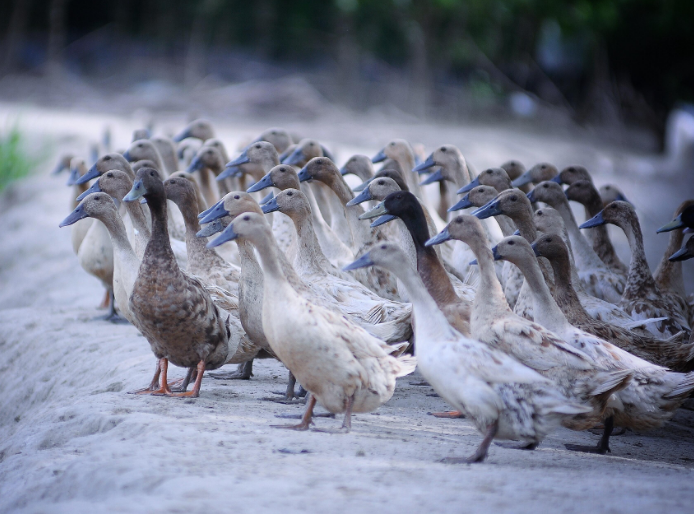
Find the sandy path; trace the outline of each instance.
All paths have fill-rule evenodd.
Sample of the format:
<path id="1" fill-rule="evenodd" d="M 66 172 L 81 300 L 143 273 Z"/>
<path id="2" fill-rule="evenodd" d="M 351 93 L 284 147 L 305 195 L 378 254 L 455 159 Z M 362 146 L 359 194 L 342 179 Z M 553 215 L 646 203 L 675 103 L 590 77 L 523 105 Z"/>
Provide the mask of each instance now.
<path id="1" fill-rule="evenodd" d="M 481 438 L 467 420 L 437 420 L 426 413 L 447 408 L 431 388 L 411 385 L 418 375 L 400 379 L 393 399 L 375 413 L 355 415 L 353 434 L 292 433 L 269 428 L 278 413 L 300 413 L 303 407 L 281 405 L 261 400 L 284 387 L 285 371 L 277 362 L 258 361 L 252 381 L 218 381 L 205 377 L 200 398 L 187 400 L 136 396 L 125 393 L 148 383 L 155 363 L 147 344 L 134 328 L 93 321 L 102 292 L 97 282 L 82 271 L 71 249 L 68 230 L 56 227 L 68 211 L 69 190 L 59 185 L 65 181 L 40 174 L 13 187 L 0 201 L 0 402 L 0 512 L 241 512 L 529 512 L 546 511 L 575 512 L 690 512 L 694 496 L 694 412 L 682 409 L 664 429 L 644 434 L 627 433 L 612 440 L 612 456 L 574 455 L 563 448 L 565 442 L 592 444 L 598 439 L 595 435 L 559 429 L 533 453 L 492 447 L 487 463 L 474 466 L 450 466 L 434 462 L 445 456 L 471 453 Z M 433 134 L 419 127 L 433 145 L 445 131 L 450 141 L 463 147 L 465 135 L 478 134 L 470 152 L 480 167 L 517 155 L 531 162 L 546 148 L 563 163 L 574 162 L 588 143 L 557 138 L 543 145 L 519 142 L 504 146 L 504 134 L 465 128 L 432 130 Z M 80 147 L 100 128 L 88 115 L 66 117 L 55 112 L 52 122 L 26 109 L 22 121 L 39 136 L 70 130 L 76 137 L 55 139 L 58 148 Z M 351 133 L 350 147 L 337 148 L 343 158 L 354 148 L 376 149 L 384 141 L 369 134 L 373 127 L 361 134 Z M 675 201 L 642 210 L 657 223 Z M 648 195 L 637 187 L 647 176 L 624 188 L 637 204 Z M 112 119 L 123 145 L 133 123 Z M 418 127 L 391 127 L 387 129 L 411 138 Z M 228 127 L 221 136 L 241 139 L 247 132 Z M 317 419 L 317 425 L 338 427 L 341 420 Z M 326 138 L 338 138 L 337 128 L 325 126 Z M 661 198 L 677 187 L 674 182 L 659 189 Z M 591 164 L 608 154 L 590 155 Z M 171 375 L 182 376 L 184 371 L 176 368 Z"/>

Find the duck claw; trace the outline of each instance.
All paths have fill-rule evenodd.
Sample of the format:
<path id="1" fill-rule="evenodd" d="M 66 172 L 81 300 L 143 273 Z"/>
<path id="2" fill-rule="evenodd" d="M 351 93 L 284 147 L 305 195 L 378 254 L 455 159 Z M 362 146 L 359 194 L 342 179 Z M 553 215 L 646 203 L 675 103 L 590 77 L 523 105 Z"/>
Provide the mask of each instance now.
<path id="1" fill-rule="evenodd" d="M 454 419 L 463 418 L 467 417 L 460 411 L 446 411 L 442 412 L 427 412 L 428 415 L 431 415 L 437 418 L 448 419 Z"/>

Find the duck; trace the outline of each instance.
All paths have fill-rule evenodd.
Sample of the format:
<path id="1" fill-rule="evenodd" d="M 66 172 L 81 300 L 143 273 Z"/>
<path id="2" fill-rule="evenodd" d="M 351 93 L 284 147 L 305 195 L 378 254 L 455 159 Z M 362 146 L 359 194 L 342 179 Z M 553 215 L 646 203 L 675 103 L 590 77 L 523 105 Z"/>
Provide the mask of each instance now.
<path id="1" fill-rule="evenodd" d="M 178 161 L 176 153 L 176 147 L 174 142 L 170 138 L 162 136 L 157 136 L 149 138 L 161 157 L 163 167 L 167 175 L 170 175 L 179 170 Z"/>
<path id="2" fill-rule="evenodd" d="M 407 228 L 416 250 L 416 267 L 427 289 L 449 321 L 451 325 L 464 334 L 469 334 L 470 307 L 475 294 L 474 288 L 462 283 L 456 278 L 447 273 L 441 261 L 433 248 L 425 246 L 430 234 L 421 204 L 411 192 L 401 191 L 389 194 L 378 206 L 361 216 L 362 219 L 369 219 L 381 216 L 374 224 L 388 222 L 394 217 L 400 218 Z"/>
<path id="3" fill-rule="evenodd" d="M 362 182 L 366 182 L 373 177 L 375 173 L 373 165 L 370 158 L 365 155 L 357 154 L 350 157 L 340 169 L 341 175 L 345 176 L 351 174 L 356 175 Z"/>
<path id="4" fill-rule="evenodd" d="M 630 330 L 621 326 L 593 318 L 582 306 L 573 287 L 569 249 L 558 234 L 543 234 L 532 245 L 535 255 L 547 258 L 552 266 L 556 277 L 554 299 L 569 322 L 574 326 L 599 338 L 609 342 L 636 356 L 652 363 L 678 371 L 686 372 L 694 370 L 694 345 L 688 344 L 684 338 L 685 332 L 666 341 L 656 338 L 645 329 Z"/>
<path id="5" fill-rule="evenodd" d="M 217 163 L 212 167 L 209 168 L 217 177 L 226 170 L 226 164 L 230 159 L 225 144 L 218 138 L 206 139 L 202 146 L 215 148 L 221 157 L 221 166 Z M 237 190 L 240 188 L 239 177 L 235 176 L 220 180 L 215 179 L 217 183 L 217 187 L 219 191 L 218 196 L 221 197 L 233 190 Z M 194 155 L 187 164 L 186 169 L 193 162 Z"/>
<path id="6" fill-rule="evenodd" d="M 667 317 L 667 319 L 656 323 L 650 323 L 647 328 L 657 337 L 671 337 L 683 330 L 689 335 L 690 329 L 688 318 L 688 312 L 683 312 L 681 305 L 662 295 L 650 271 L 646 258 L 643 245 L 643 238 L 638 218 L 633 205 L 624 201 L 614 201 L 594 217 L 582 224 L 580 228 L 589 228 L 607 223 L 614 224 L 623 230 L 628 239 L 631 252 L 631 258 L 627 282 L 619 306 L 634 318 L 645 318 Z"/>
<path id="7" fill-rule="evenodd" d="M 207 205 L 211 205 L 217 202 L 220 197 L 220 193 L 215 178 L 224 170 L 225 162 L 221 153 L 215 146 L 205 144 L 200 149 L 195 156 L 186 170 L 189 173 L 197 172 L 197 176 L 201 192 Z"/>
<path id="8" fill-rule="evenodd" d="M 694 238 L 690 237 L 685 245 L 676 252 L 669 257 L 669 260 L 673 262 L 685 261 L 694 257 Z"/>
<path id="9" fill-rule="evenodd" d="M 495 188 L 499 192 L 513 187 L 511 179 L 507 173 L 503 168 L 499 167 L 500 168 L 488 168 L 483 171 L 469 183 L 457 191 L 457 194 L 463 194 L 468 192 L 474 188 L 481 185 L 490 186 Z M 451 208 L 450 211 L 459 210 Z"/>
<path id="10" fill-rule="evenodd" d="M 183 178 L 187 180 L 193 184 L 194 188 L 196 194 L 197 206 L 200 212 L 206 211 L 208 207 L 207 203 L 193 174 L 186 171 L 177 171 L 169 175 L 169 177 L 178 177 Z"/>
<path id="11" fill-rule="evenodd" d="M 129 306 L 140 330 L 147 339 L 154 354 L 159 359 L 161 375 L 161 386 L 150 394 L 195 397 L 199 396 L 204 371 L 218 368 L 226 363 L 229 356 L 235 354 L 240 342 L 240 332 L 234 331 L 233 337 L 230 322 L 231 315 L 218 307 L 200 279 L 182 273 L 176 262 L 169 242 L 167 216 L 167 201 L 165 187 L 158 170 L 151 168 L 143 168 L 138 171 L 137 179 L 123 201 L 132 202 L 144 197 L 150 210 L 152 218 L 152 234 L 141 263 L 129 302 Z M 187 368 L 195 367 L 197 372 L 192 391 L 175 393 L 170 390 L 167 380 L 168 362 Z"/>
<path id="12" fill-rule="evenodd" d="M 515 188 L 532 184 L 537 184 L 544 181 L 548 181 L 554 178 L 558 173 L 556 166 L 547 162 L 542 162 L 537 164 L 512 181 L 512 186 Z"/>
<path id="13" fill-rule="evenodd" d="M 71 197 L 70 208 L 74 209 L 80 202 L 76 199 L 85 192 L 89 187 L 85 184 L 76 184 L 80 177 L 87 173 L 87 169 L 84 160 L 73 156 L 68 163 L 68 167 L 70 174 L 66 185 L 71 186 L 73 190 Z M 93 221 L 90 217 L 76 222 L 71 226 L 71 241 L 74 253 L 78 255 L 79 249 Z"/>
<path id="14" fill-rule="evenodd" d="M 386 268 L 403 282 L 412 301 L 416 322 L 415 327 L 417 369 L 440 396 L 470 419 L 484 438 L 473 454 L 466 457 L 448 457 L 440 461 L 448 463 L 473 463 L 485 461 L 491 442 L 495 439 L 521 440 L 525 447 L 537 447 L 552 430 L 558 427 L 565 418 L 591 412 L 591 407 L 576 403 L 562 394 L 553 382 L 503 352 L 463 335 L 451 325 L 428 292 L 412 265 L 405 264 L 408 260 L 402 249 L 391 243 L 381 243 L 344 269 L 349 270 L 372 265 Z"/>
<path id="15" fill-rule="evenodd" d="M 536 321 L 574 347 L 588 355 L 603 369 L 614 370 L 630 370 L 633 379 L 623 389 L 616 393 L 622 405 L 615 409 L 614 420 L 605 422 L 607 431 L 595 452 L 602 453 L 609 451 L 609 427 L 614 424 L 640 430 L 661 427 L 694 389 L 694 373 L 686 374 L 674 372 L 646 361 L 614 345 L 570 324 L 552 297 L 540 270 L 534 250 L 526 240 L 519 236 L 509 236 L 491 250 L 495 259 L 505 259 L 519 266 L 529 283 L 535 305 Z"/>
<path id="16" fill-rule="evenodd" d="M 205 119 L 197 119 L 192 121 L 180 132 L 173 138 L 174 142 L 178 143 L 188 138 L 200 139 L 203 143 L 207 140 L 215 137 L 215 133 L 212 125 L 210 121 Z"/>
<path id="17" fill-rule="evenodd" d="M 591 412 L 578 414 L 562 421 L 565 427 L 575 430 L 585 430 L 593 427 L 612 413 L 614 401 L 612 394 L 626 387 L 632 378 L 629 370 L 607 370 L 585 353 L 572 347 L 558 336 L 540 325 L 514 314 L 506 303 L 501 286 L 494 272 L 493 256 L 480 221 L 474 216 L 462 214 L 453 218 L 444 230 L 425 243 L 430 246 L 454 237 L 464 241 L 473 248 L 480 270 L 481 281 L 473 304 L 470 323 L 471 336 L 492 348 L 509 355 L 552 381 L 566 397 L 577 403 L 591 406 Z M 519 191 L 518 195 L 526 196 Z"/>
<path id="18" fill-rule="evenodd" d="M 280 251 L 272 235 L 271 229 L 262 216 L 255 213 L 246 213 L 236 218 L 215 240 L 208 244 L 213 247 L 236 238 L 250 239 L 260 255 L 264 277 L 263 310 L 263 329 L 273 351 L 309 393 L 306 410 L 299 424 L 281 427 L 296 430 L 309 430 L 315 405 L 319 403 L 331 413 L 344 413 L 344 420 L 340 432 L 349 432 L 351 428 L 351 416 L 353 412 L 371 412 L 389 400 L 394 392 L 396 378 L 414 372 L 416 359 L 408 355 L 391 356 L 387 345 L 345 318 L 304 298 L 292 287 L 282 270 L 278 256 Z"/>
<path id="19" fill-rule="evenodd" d="M 284 163 L 274 167 L 260 180 L 246 190 L 251 193 L 261 191 L 269 187 L 274 187 L 282 191 L 290 188 L 299 189 L 303 192 L 309 202 L 313 226 L 321 248 L 328 260 L 335 266 L 343 266 L 354 260 L 352 252 L 325 221 L 321 214 L 312 190 L 306 182 L 300 183 L 295 167 Z M 289 255 L 290 259 L 295 255 L 296 241 L 296 232 L 293 226 L 283 230 L 291 231 L 293 247 Z M 275 224 L 285 223 L 289 220 L 283 216 L 277 216 L 277 219 L 273 218 L 273 233 L 277 234 L 279 228 L 276 229 Z"/>
<path id="20" fill-rule="evenodd" d="M 500 165 L 500 168 L 504 169 L 511 181 L 516 179 L 523 175 L 526 171 L 526 167 L 518 160 L 513 159 L 508 161 L 507 161 Z M 531 184 L 529 183 L 519 187 L 517 187 L 527 194 L 531 188 Z"/>
<path id="21" fill-rule="evenodd" d="M 359 216 L 365 212 L 360 205 L 347 206 L 348 202 L 354 198 L 354 194 L 347 185 L 334 162 L 326 157 L 314 157 L 301 170 L 298 175 L 300 182 L 310 180 L 319 181 L 328 186 L 336 195 L 342 206 L 342 212 L 338 214 L 346 221 L 350 235 L 352 254 L 356 257 L 367 251 L 370 246 L 386 238 L 380 229 L 367 227 L 359 220 Z M 391 274 L 379 269 L 368 268 L 355 273 L 355 277 L 363 284 L 383 298 L 398 301 L 402 300 L 397 291 L 397 281 Z"/>
<path id="22" fill-rule="evenodd" d="M 286 129 L 275 127 L 270 127 L 262 132 L 256 139 L 255 141 L 266 141 L 272 143 L 279 155 L 287 150 L 294 142 L 292 137 Z"/>
<path id="23" fill-rule="evenodd" d="M 415 167 L 415 158 L 413 150 L 409 142 L 403 139 L 394 139 L 387 143 L 376 155 L 372 157 L 372 163 L 385 162 L 388 158 L 398 163 L 398 169 L 402 174 L 402 176 L 408 186 L 408 190 L 412 192 L 418 197 L 422 198 L 422 191 L 416 174 L 412 173 Z"/>
<path id="24" fill-rule="evenodd" d="M 147 139 L 133 141 L 131 144 L 123 155 L 123 157 L 131 163 L 140 160 L 149 160 L 155 163 L 155 168 L 159 173 L 163 181 L 168 175 L 168 171 L 164 165 L 162 157 L 153 142 Z"/>
<path id="25" fill-rule="evenodd" d="M 551 181 L 543 181 L 537 185 L 527 196 L 532 203 L 541 202 L 551 206 L 561 214 L 570 239 L 578 273 L 585 291 L 589 294 L 603 300 L 616 304 L 620 302 L 627 281 L 624 277 L 612 272 L 603 261 L 599 258 L 586 238 L 581 234 L 561 185 Z"/>
<path id="26" fill-rule="evenodd" d="M 603 262 L 609 267 L 612 272 L 617 274 L 622 277 L 626 278 L 628 272 L 628 268 L 619 258 L 610 239 L 606 226 L 600 226 L 589 232 L 585 235 L 591 243 L 594 251 Z M 575 201 L 583 205 L 586 213 L 586 220 L 591 218 L 603 209 L 603 203 L 597 190 L 590 180 L 578 180 L 571 183 L 568 188 L 564 191 L 565 196 L 571 201 Z"/>
<path id="27" fill-rule="evenodd" d="M 216 177 L 220 181 L 235 174 L 237 169 L 243 173 L 251 176 L 254 182 L 258 181 L 271 169 L 280 163 L 278 154 L 275 148 L 271 143 L 264 141 L 256 141 L 245 148 L 240 155 L 226 164 L 226 169 Z"/>
<path id="28" fill-rule="evenodd" d="M 684 208 L 680 207 L 676 213 L 675 218 L 669 223 L 661 227 L 657 231 L 657 233 L 669 232 L 670 231 L 682 228 L 684 233 L 688 233 L 694 231 L 694 205 L 688 203 Z"/>
<path id="29" fill-rule="evenodd" d="M 631 204 L 617 185 L 611 184 L 605 184 L 599 188 L 599 192 L 604 208 L 608 205 L 614 201 L 623 201 Z"/>

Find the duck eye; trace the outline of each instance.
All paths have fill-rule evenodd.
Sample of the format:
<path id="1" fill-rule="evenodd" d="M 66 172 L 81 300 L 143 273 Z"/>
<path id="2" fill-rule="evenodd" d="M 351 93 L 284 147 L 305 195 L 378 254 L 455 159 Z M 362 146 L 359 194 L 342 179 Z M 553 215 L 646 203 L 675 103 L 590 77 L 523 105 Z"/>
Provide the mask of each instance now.
<path id="1" fill-rule="evenodd" d="M 457 224 L 461 224 L 463 223 L 463 219 L 461 217 L 457 217 L 459 218 L 455 218 L 457 219 L 455 220 Z"/>
<path id="2" fill-rule="evenodd" d="M 271 131 L 272 136 L 273 135 L 276 135 L 276 131 Z"/>
<path id="3" fill-rule="evenodd" d="M 539 216 L 542 216 L 543 214 L 544 213 L 540 210 L 539 210 L 535 213 Z"/>
<path id="4" fill-rule="evenodd" d="M 245 216 L 243 219 L 247 221 L 251 218 L 249 216 Z"/>
<path id="5" fill-rule="evenodd" d="M 314 146 L 314 143 L 312 142 L 308 145 L 312 147 Z"/>
<path id="6" fill-rule="evenodd" d="M 113 177 L 113 175 L 110 171 L 108 174 L 107 172 L 107 177 Z"/>
<path id="7" fill-rule="evenodd" d="M 111 156 L 108 156 L 108 155 L 104 157 L 104 160 L 110 160 L 111 158 Z"/>
<path id="8" fill-rule="evenodd" d="M 513 241 L 508 241 L 508 245 L 515 245 L 515 242 Z"/>
<path id="9" fill-rule="evenodd" d="M 150 173 L 150 176 L 154 176 L 155 174 L 154 170 L 153 172 L 152 170 Z"/>
<path id="10" fill-rule="evenodd" d="M 280 170 L 283 174 L 286 170 L 285 168 L 280 168 Z"/>
<path id="11" fill-rule="evenodd" d="M 546 165 L 542 165 L 541 168 L 541 169 L 545 170 L 543 169 L 546 169 Z"/>
<path id="12" fill-rule="evenodd" d="M 446 152 L 447 151 L 445 147 L 441 147 L 441 151 L 444 152 Z"/>
<path id="13" fill-rule="evenodd" d="M 239 195 L 235 195 L 234 198 L 235 199 L 240 199 L 240 196 Z"/>
<path id="14" fill-rule="evenodd" d="M 288 196 L 293 196 L 293 193 L 292 192 L 288 192 L 287 195 Z"/>
<path id="15" fill-rule="evenodd" d="M 391 141 L 390 146 L 394 146 L 395 144 L 396 143 L 392 142 Z"/>
<path id="16" fill-rule="evenodd" d="M 512 196 L 511 195 L 510 200 L 515 202 L 516 200 L 517 202 L 517 198 L 514 194 L 514 196 Z"/>
<path id="17" fill-rule="evenodd" d="M 545 188 L 548 188 L 548 184 L 544 184 L 543 187 L 543 188 L 547 189 Z"/>
<path id="18" fill-rule="evenodd" d="M 255 147 L 256 149 L 260 149 L 261 147 L 260 143 L 259 145 L 258 143 Z"/>
<path id="19" fill-rule="evenodd" d="M 387 248 L 387 245 L 383 244 L 382 246 L 381 244 L 381 249 L 384 250 L 388 249 Z"/>
<path id="20" fill-rule="evenodd" d="M 380 180 L 378 182 L 379 185 L 383 185 L 384 183 L 384 181 Z"/>

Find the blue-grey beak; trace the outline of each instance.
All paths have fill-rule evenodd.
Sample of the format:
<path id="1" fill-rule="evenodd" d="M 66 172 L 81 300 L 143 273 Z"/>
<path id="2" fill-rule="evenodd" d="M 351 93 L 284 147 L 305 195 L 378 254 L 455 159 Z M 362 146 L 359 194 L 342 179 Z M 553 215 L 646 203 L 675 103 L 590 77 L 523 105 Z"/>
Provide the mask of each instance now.
<path id="1" fill-rule="evenodd" d="M 685 245 L 672 255 L 670 256 L 668 260 L 673 262 L 682 261 L 690 259 L 694 256 L 693 254 L 689 253 L 687 246 Z"/>
<path id="2" fill-rule="evenodd" d="M 259 205 L 264 205 L 274 198 L 275 197 L 274 192 L 270 191 L 272 192 L 269 193 L 264 197 L 260 200 Z"/>
<path id="3" fill-rule="evenodd" d="M 436 164 L 433 157 L 433 153 L 431 153 L 423 163 L 417 165 L 413 170 L 413 171 L 422 174 L 420 173 L 425 173 L 426 171 L 427 170 L 436 165 Z"/>
<path id="4" fill-rule="evenodd" d="M 67 169 L 67 166 L 65 166 L 61 158 L 61 160 L 51 172 L 50 174 L 52 175 L 56 175 L 60 173 L 65 169 Z"/>
<path id="5" fill-rule="evenodd" d="M 387 214 L 381 216 L 371 223 L 369 227 L 374 228 L 387 223 L 396 219 L 397 217 L 393 215 Z"/>
<path id="6" fill-rule="evenodd" d="M 228 168 L 234 166 L 239 166 L 250 162 L 250 160 L 248 156 L 247 149 L 243 149 L 245 150 L 235 159 L 227 163 L 225 167 Z"/>
<path id="7" fill-rule="evenodd" d="M 520 231 L 518 228 L 512 235 L 516 236 L 520 236 Z"/>
<path id="8" fill-rule="evenodd" d="M 100 174 L 95 164 L 88 170 L 86 174 L 79 178 L 74 184 L 76 185 L 80 185 L 85 183 L 94 178 L 98 177 Z"/>
<path id="9" fill-rule="evenodd" d="M 216 178 L 217 181 L 221 181 L 229 177 L 239 176 L 242 174 L 241 169 L 237 166 L 231 166 L 227 165 L 225 168 Z"/>
<path id="10" fill-rule="evenodd" d="M 561 174 L 559 174 L 557 175 L 551 179 L 549 180 L 552 182 L 558 183 L 559 184 L 563 184 L 562 177 L 561 179 Z"/>
<path id="11" fill-rule="evenodd" d="M 376 177 L 372 177 L 360 184 L 353 188 L 353 192 L 358 192 L 364 190 L 375 178 Z"/>
<path id="12" fill-rule="evenodd" d="M 531 244 L 531 248 L 532 248 L 536 257 L 540 257 L 541 256 L 539 252 L 538 253 L 537 244 L 536 242 Z"/>
<path id="13" fill-rule="evenodd" d="M 224 202 L 221 200 L 219 201 L 207 209 L 198 214 L 198 219 L 202 219 L 218 205 Z"/>
<path id="14" fill-rule="evenodd" d="M 184 129 L 184 130 L 174 137 L 173 140 L 175 142 L 179 142 L 186 138 L 190 137 L 190 130 L 188 129 Z"/>
<path id="15" fill-rule="evenodd" d="M 353 206 L 373 199 L 369 188 L 365 188 L 359 195 L 355 197 L 346 204 L 348 206 Z"/>
<path id="16" fill-rule="evenodd" d="M 532 178 L 529 170 L 519 177 L 513 181 L 512 182 L 512 186 L 517 188 L 532 182 Z"/>
<path id="17" fill-rule="evenodd" d="M 233 228 L 233 224 L 229 224 L 226 228 L 219 236 L 207 244 L 207 248 L 213 248 L 219 246 L 224 243 L 235 239 L 240 236 L 234 232 Z"/>
<path id="18" fill-rule="evenodd" d="M 133 160 L 130 155 L 129 150 L 126 150 L 122 155 L 128 162 L 132 162 Z"/>
<path id="19" fill-rule="evenodd" d="M 474 206 L 469 200 L 469 193 L 468 193 L 461 199 L 455 204 L 448 209 L 448 212 L 452 212 L 463 209 L 472 207 Z"/>
<path id="20" fill-rule="evenodd" d="M 59 225 L 60 228 L 71 225 L 80 220 L 88 217 L 84 210 L 83 204 L 79 204 Z"/>
<path id="21" fill-rule="evenodd" d="M 91 187 L 79 195 L 75 200 L 80 201 L 90 194 L 98 192 L 102 192 L 102 191 L 99 185 L 99 181 L 98 180 L 93 183 Z"/>
<path id="22" fill-rule="evenodd" d="M 298 174 L 298 177 L 301 183 L 302 182 L 307 181 L 312 179 L 312 177 L 309 172 L 307 168 L 307 166 L 306 166 L 302 168 Z"/>
<path id="23" fill-rule="evenodd" d="M 196 233 L 196 237 L 209 237 L 224 230 L 224 227 L 221 221 L 221 219 L 217 219 L 201 228 L 201 230 Z"/>
<path id="24" fill-rule="evenodd" d="M 389 213 L 384 204 L 384 201 L 382 201 L 372 209 L 360 215 L 358 218 L 362 220 L 375 218 Z"/>
<path id="25" fill-rule="evenodd" d="M 224 207 L 224 203 L 225 202 L 221 201 L 211 208 L 204 217 L 200 219 L 200 223 L 209 223 L 215 220 L 223 217 L 229 215 L 229 211 Z"/>
<path id="26" fill-rule="evenodd" d="M 387 158 L 386 153 L 385 155 L 384 150 L 381 150 L 371 159 L 372 163 L 377 163 L 385 161 Z"/>
<path id="27" fill-rule="evenodd" d="M 262 212 L 265 214 L 280 210 L 276 197 L 274 197 L 271 199 L 266 203 L 262 206 Z"/>
<path id="28" fill-rule="evenodd" d="M 451 239 L 452 239 L 448 227 L 445 227 L 440 233 L 426 241 L 424 246 L 431 246 L 443 243 Z"/>
<path id="29" fill-rule="evenodd" d="M 136 200 L 140 198 L 145 195 L 147 191 L 141 179 L 135 181 L 132 188 L 129 192 L 123 199 L 124 202 L 131 202 Z"/>
<path id="30" fill-rule="evenodd" d="M 479 185 L 480 185 L 479 178 L 480 177 L 477 177 L 469 183 L 465 186 L 464 186 L 457 191 L 457 194 L 461 194 L 466 193 Z"/>
<path id="31" fill-rule="evenodd" d="M 427 185 L 436 182 L 438 182 L 446 180 L 442 173 L 441 169 L 439 169 L 433 173 L 430 174 L 425 180 L 420 183 L 420 185 Z"/>
<path id="32" fill-rule="evenodd" d="M 492 251 L 493 257 L 495 261 L 502 260 L 502 258 L 500 254 L 498 253 L 497 246 L 492 247 Z"/>
<path id="33" fill-rule="evenodd" d="M 297 165 L 304 160 L 303 152 L 301 148 L 296 148 L 292 153 L 281 162 L 284 164 L 293 165 Z"/>
<path id="34" fill-rule="evenodd" d="M 537 202 L 536 198 L 535 197 L 535 188 L 528 193 L 527 192 L 526 196 L 531 203 L 533 203 Z"/>
<path id="35" fill-rule="evenodd" d="M 680 214 L 672 221 L 661 227 L 657 229 L 656 233 L 660 233 L 667 232 L 680 228 L 684 226 L 682 219 L 682 214 Z"/>
<path id="36" fill-rule="evenodd" d="M 485 219 L 494 216 L 502 214 L 499 204 L 498 200 L 494 199 L 489 202 L 485 205 L 474 211 L 471 214 L 479 219 Z"/>
<path id="37" fill-rule="evenodd" d="M 478 263 L 477 259 L 473 259 L 473 260 L 469 262 L 469 266 L 478 265 Z"/>
<path id="38" fill-rule="evenodd" d="M 197 156 L 195 156 L 188 167 L 186 171 L 189 173 L 199 170 L 203 168 L 203 163 L 201 159 Z"/>
<path id="39" fill-rule="evenodd" d="M 340 173 L 343 177 L 344 176 L 348 174 L 352 172 L 346 168 L 346 165 L 340 168 Z"/>
<path id="40" fill-rule="evenodd" d="M 374 265 L 374 262 L 371 260 L 369 252 L 363 255 L 359 258 L 350 264 L 349 264 L 343 268 L 343 271 L 349 271 Z"/>
<path id="41" fill-rule="evenodd" d="M 582 229 L 586 228 L 590 228 L 606 224 L 606 222 L 603 217 L 603 213 L 601 210 L 597 215 L 590 219 L 584 222 L 579 228 Z"/>
<path id="42" fill-rule="evenodd" d="M 618 193 L 616 197 L 615 201 L 623 201 L 632 205 L 633 205 L 622 193 Z"/>
<path id="43" fill-rule="evenodd" d="M 251 193 L 263 190 L 264 189 L 273 186 L 272 178 L 270 173 L 265 174 L 259 181 L 250 186 L 247 190 L 248 193 Z"/>
<path id="44" fill-rule="evenodd" d="M 71 167 L 69 176 L 67 182 L 66 181 L 66 186 L 71 186 L 76 184 L 80 177 L 79 172 L 77 168 L 72 168 Z"/>

